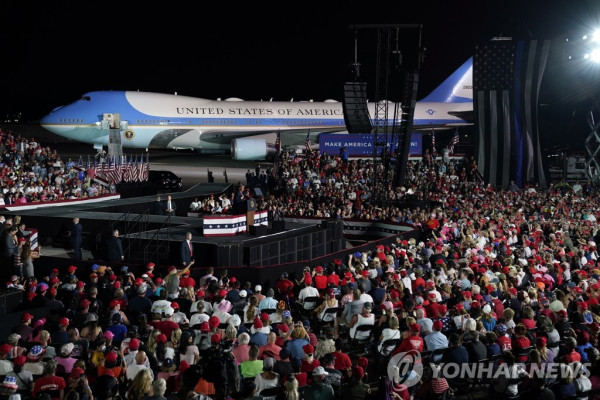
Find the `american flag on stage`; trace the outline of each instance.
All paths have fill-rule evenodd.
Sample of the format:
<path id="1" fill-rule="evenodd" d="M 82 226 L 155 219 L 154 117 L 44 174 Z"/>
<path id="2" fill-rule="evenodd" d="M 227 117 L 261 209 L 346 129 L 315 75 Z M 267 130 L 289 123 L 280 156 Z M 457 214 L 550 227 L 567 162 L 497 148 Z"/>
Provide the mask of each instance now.
<path id="1" fill-rule="evenodd" d="M 141 179 L 143 181 L 147 181 L 148 179 L 149 172 L 150 166 L 149 157 L 149 153 L 146 153 L 146 160 L 145 164 L 143 161 L 143 173 Z"/>
<path id="2" fill-rule="evenodd" d="M 432 130 L 432 155 L 434 159 L 437 157 L 437 153 L 435 141 L 435 132 L 436 131 Z"/>
<path id="3" fill-rule="evenodd" d="M 281 142 L 280 131 L 278 131 L 275 143 L 275 148 L 277 153 L 279 153 L 281 150 Z"/>
<path id="4" fill-rule="evenodd" d="M 136 156 L 135 162 L 134 175 L 135 180 L 139 182 L 140 181 L 142 180 L 143 170 L 143 153 L 142 155 Z"/>
<path id="5" fill-rule="evenodd" d="M 450 152 L 450 154 L 452 154 L 454 150 L 454 148 L 459 142 L 459 138 L 458 129 L 456 129 L 453 136 L 448 147 Z"/>
<path id="6" fill-rule="evenodd" d="M 132 176 L 131 174 L 132 170 L 131 159 L 131 155 L 129 161 L 127 160 L 127 156 L 125 156 L 125 161 L 123 164 L 123 180 L 126 182 L 131 182 L 132 180 Z"/>
<path id="7" fill-rule="evenodd" d="M 310 138 L 310 131 L 308 131 L 305 144 L 307 151 L 307 153 L 312 154 L 313 151 L 311 145 L 312 147 L 312 144 Z"/>

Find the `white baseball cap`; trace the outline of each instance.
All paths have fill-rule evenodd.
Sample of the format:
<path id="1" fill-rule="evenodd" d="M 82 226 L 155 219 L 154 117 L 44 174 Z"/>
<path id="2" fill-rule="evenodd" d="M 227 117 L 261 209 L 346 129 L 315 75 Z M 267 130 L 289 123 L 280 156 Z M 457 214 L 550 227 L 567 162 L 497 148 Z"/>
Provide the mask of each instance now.
<path id="1" fill-rule="evenodd" d="M 262 290 L 262 286 L 260 285 L 256 285 L 255 287 L 255 291 L 260 291 Z"/>
<path id="2" fill-rule="evenodd" d="M 326 372 L 322 366 L 318 366 L 313 370 L 312 375 L 323 376 L 329 375 L 329 373 L 327 371 Z"/>

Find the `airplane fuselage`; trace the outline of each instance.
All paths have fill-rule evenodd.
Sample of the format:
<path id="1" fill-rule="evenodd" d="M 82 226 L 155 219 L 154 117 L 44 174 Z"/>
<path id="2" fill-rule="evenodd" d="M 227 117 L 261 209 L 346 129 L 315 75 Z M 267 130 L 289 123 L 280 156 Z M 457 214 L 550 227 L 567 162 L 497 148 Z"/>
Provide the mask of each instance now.
<path id="1" fill-rule="evenodd" d="M 41 125 L 48 130 L 66 138 L 100 146 L 108 145 L 109 136 L 105 118 L 105 114 L 120 114 L 122 146 L 132 148 L 191 149 L 209 152 L 228 151 L 233 146 L 243 143 L 240 149 L 249 148 L 248 157 L 258 156 L 263 152 L 253 148 L 253 136 L 281 132 L 282 143 L 291 136 L 300 137 L 308 132 L 315 135 L 325 132 L 346 132 L 342 103 L 331 100 L 320 102 L 306 102 L 244 101 L 239 99 L 215 100 L 159 93 L 128 91 L 98 91 L 87 93 L 80 99 L 68 105 L 57 108 L 41 119 Z M 414 130 L 444 129 L 472 123 L 462 117 L 473 111 L 472 96 L 472 58 L 459 68 L 434 91 L 421 101 L 416 103 L 413 124 Z M 400 123 L 402 116 L 400 108 L 389 102 L 388 115 L 388 125 Z M 371 121 L 376 117 L 376 103 L 367 103 Z"/>
<path id="2" fill-rule="evenodd" d="M 175 95 L 139 92 L 116 92 L 93 92 L 85 94 L 82 99 L 67 106 L 56 109 L 42 120 L 43 127 L 61 136 L 86 143 L 108 145 L 108 134 L 101 124 L 104 113 L 119 113 L 126 126 L 123 132 L 122 142 L 125 147 L 148 148 L 226 149 L 229 145 L 226 137 L 243 137 L 272 132 L 306 132 L 310 130 L 316 133 L 346 131 L 341 102 L 282 102 L 248 101 L 218 101 Z M 466 121 L 448 114 L 449 110 L 467 109 L 472 103 L 417 103 L 414 121 L 415 127 L 466 124 Z M 371 116 L 375 114 L 375 103 L 368 103 Z"/>

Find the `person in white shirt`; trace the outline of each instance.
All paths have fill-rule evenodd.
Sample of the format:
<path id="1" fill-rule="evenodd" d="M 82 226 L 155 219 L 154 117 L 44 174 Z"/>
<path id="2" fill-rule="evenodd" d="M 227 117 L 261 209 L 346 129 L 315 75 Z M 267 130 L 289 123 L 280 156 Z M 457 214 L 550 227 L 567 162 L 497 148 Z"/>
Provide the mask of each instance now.
<path id="1" fill-rule="evenodd" d="M 362 313 L 355 315 L 352 319 L 348 325 L 350 328 L 350 337 L 358 339 L 364 339 L 369 336 L 369 332 L 361 331 L 357 332 L 357 327 L 364 325 L 370 325 L 374 326 L 375 322 L 375 316 L 371 313 L 372 309 L 372 303 L 364 303 Z"/>
<path id="2" fill-rule="evenodd" d="M 316 303 L 314 302 L 306 302 L 303 300 L 309 297 L 314 297 L 319 296 L 319 292 L 316 288 L 312 286 L 312 279 L 308 277 L 305 280 L 305 286 L 300 292 L 298 296 L 298 300 L 299 302 L 305 310 L 310 310 L 314 308 Z"/>
<path id="3" fill-rule="evenodd" d="M 200 201 L 199 203 L 198 198 L 195 198 L 190 204 L 190 210 L 198 210 L 200 207 Z"/>
<path id="4" fill-rule="evenodd" d="M 223 196 L 220 196 L 221 205 L 223 210 L 228 209 L 230 208 L 231 202 L 227 196 L 225 195 L 221 195 Z"/>
<path id="5" fill-rule="evenodd" d="M 383 344 L 386 340 L 395 339 L 401 339 L 401 334 L 399 328 L 399 320 L 395 315 L 390 318 L 389 323 L 389 327 L 384 329 L 381 334 L 379 339 L 378 352 L 382 352 L 383 348 Z M 388 350 L 390 349 L 385 349 Z"/>
<path id="6" fill-rule="evenodd" d="M 154 376 L 152 369 L 145 366 L 145 364 L 147 357 L 145 351 L 139 351 L 135 358 L 136 363 L 131 365 L 126 368 L 126 376 L 128 380 L 133 380 L 139 371 L 144 369 L 148 369 L 153 380 Z"/>

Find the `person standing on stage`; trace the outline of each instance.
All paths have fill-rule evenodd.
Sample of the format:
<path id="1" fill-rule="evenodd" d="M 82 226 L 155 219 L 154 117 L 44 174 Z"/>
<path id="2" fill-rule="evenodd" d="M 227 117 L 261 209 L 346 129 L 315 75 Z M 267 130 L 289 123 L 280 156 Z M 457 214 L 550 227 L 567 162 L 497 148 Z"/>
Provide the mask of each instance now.
<path id="1" fill-rule="evenodd" d="M 108 251 L 108 260 L 112 262 L 119 262 L 124 260 L 124 255 L 121 240 L 119 237 L 119 233 L 118 229 L 114 229 L 112 236 L 108 239 L 107 243 Z"/>
<path id="2" fill-rule="evenodd" d="M 164 209 L 162 201 L 160 196 L 157 196 L 156 200 L 153 204 L 153 214 L 156 215 L 163 215 L 164 213 Z"/>
<path id="3" fill-rule="evenodd" d="M 165 203 L 164 212 L 165 215 L 175 216 L 175 214 L 177 207 L 175 202 L 173 202 L 170 195 L 168 195 Z"/>
<path id="4" fill-rule="evenodd" d="M 181 262 L 184 267 L 188 266 L 192 262 L 194 254 L 193 250 L 193 246 L 191 242 L 192 236 L 192 232 L 186 232 L 185 236 L 185 240 L 181 243 L 180 254 Z"/>
<path id="5" fill-rule="evenodd" d="M 75 217 L 72 221 L 73 221 L 73 225 L 70 231 L 70 238 L 74 253 L 74 258 L 77 260 L 82 260 L 82 254 L 81 250 L 82 242 L 82 226 L 80 222 L 79 223 L 79 218 Z"/>

